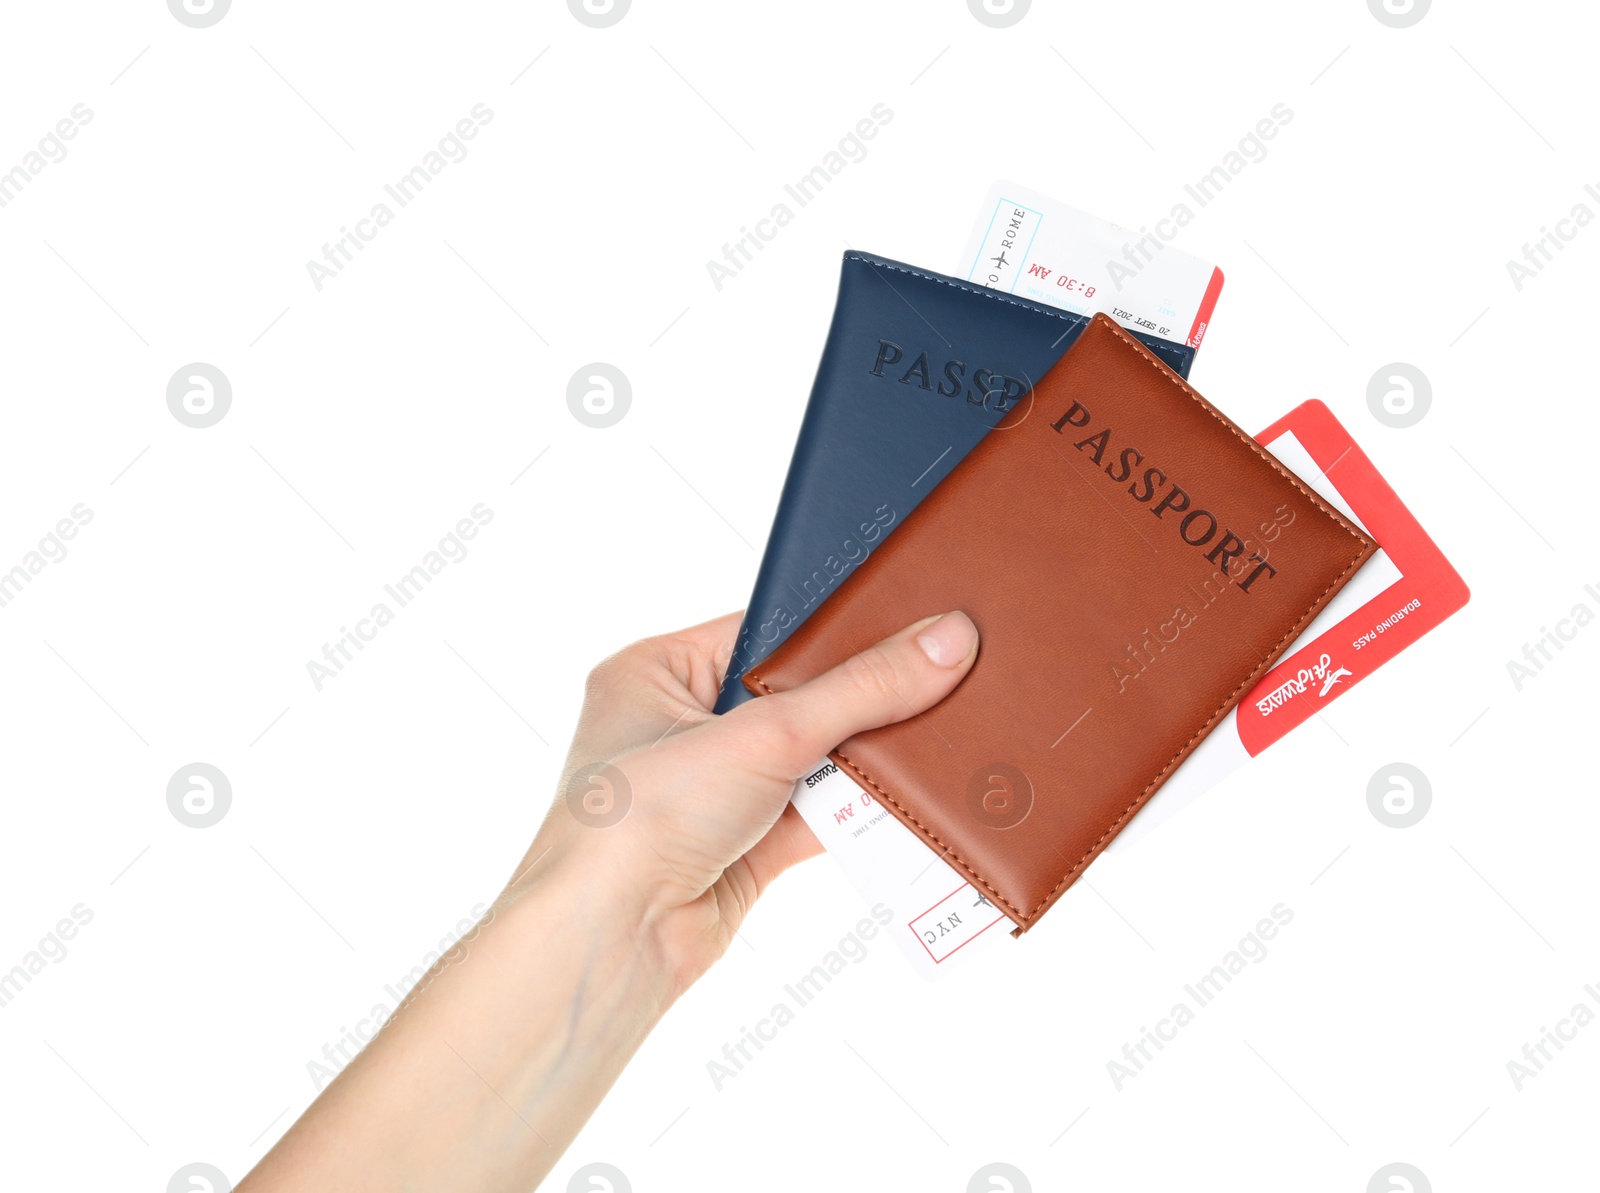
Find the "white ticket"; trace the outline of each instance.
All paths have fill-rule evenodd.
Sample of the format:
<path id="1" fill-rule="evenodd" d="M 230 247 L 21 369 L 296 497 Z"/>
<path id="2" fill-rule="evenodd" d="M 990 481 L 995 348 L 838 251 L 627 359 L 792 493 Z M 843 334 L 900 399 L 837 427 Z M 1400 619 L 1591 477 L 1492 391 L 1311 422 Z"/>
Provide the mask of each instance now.
<path id="1" fill-rule="evenodd" d="M 830 760 L 798 782 L 791 802 L 869 905 L 884 904 L 893 914 L 885 930 L 924 978 L 936 979 L 958 959 L 965 959 L 1007 933 L 1009 921 L 959 873 Z"/>
<path id="2" fill-rule="evenodd" d="M 1169 246 L 1165 233 L 1176 233 L 1176 227 L 1160 220 L 1155 230 L 1134 231 L 1097 218 L 1008 181 L 994 183 L 976 221 L 957 272 L 969 281 L 1081 314 L 1105 313 L 1130 330 L 1199 348 L 1223 284 L 1223 274 L 1216 266 Z"/>

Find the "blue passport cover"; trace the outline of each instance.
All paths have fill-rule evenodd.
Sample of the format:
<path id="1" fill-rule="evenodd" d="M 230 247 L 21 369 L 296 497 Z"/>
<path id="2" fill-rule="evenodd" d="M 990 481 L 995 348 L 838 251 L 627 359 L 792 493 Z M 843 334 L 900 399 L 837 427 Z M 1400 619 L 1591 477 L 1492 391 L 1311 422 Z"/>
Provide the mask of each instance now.
<path id="1" fill-rule="evenodd" d="M 1090 318 L 883 258 L 851 250 L 844 255 L 835 312 L 763 557 L 715 709 L 720 714 L 752 698 L 741 682 L 743 675 L 776 648 L 960 461 L 1076 340 Z M 1196 349 L 1157 338 L 1137 337 L 1176 372 L 1187 377 Z"/>

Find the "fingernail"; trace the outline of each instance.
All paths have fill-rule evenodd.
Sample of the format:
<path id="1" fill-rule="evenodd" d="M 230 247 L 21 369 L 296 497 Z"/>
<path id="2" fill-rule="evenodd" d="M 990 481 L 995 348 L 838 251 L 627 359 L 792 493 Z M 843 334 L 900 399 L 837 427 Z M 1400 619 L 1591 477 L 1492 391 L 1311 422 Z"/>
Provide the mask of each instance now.
<path id="1" fill-rule="evenodd" d="M 977 628 L 964 613 L 957 611 L 940 616 L 918 634 L 916 641 L 927 657 L 937 666 L 948 668 L 959 665 L 973 652 L 977 638 Z"/>

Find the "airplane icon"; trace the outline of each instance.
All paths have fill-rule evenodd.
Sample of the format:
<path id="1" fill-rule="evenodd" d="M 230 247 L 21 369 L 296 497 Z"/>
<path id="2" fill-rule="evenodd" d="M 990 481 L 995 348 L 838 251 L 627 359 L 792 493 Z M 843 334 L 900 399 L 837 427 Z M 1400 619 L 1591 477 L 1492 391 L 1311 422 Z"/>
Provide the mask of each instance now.
<path id="1" fill-rule="evenodd" d="M 1001 254 L 990 259 L 995 263 L 997 268 L 1002 268 L 1009 263 L 1003 251 Z"/>
<path id="2" fill-rule="evenodd" d="M 1325 697 L 1335 684 L 1341 679 L 1353 675 L 1348 669 L 1341 667 L 1325 677 L 1322 688 L 1319 693 L 1319 697 Z"/>

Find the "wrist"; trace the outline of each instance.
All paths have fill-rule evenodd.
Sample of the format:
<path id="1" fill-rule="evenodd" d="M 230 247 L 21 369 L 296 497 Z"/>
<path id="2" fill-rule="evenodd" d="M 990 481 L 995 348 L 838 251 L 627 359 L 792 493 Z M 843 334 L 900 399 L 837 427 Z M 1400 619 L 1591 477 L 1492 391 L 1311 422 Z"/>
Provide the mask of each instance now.
<path id="1" fill-rule="evenodd" d="M 549 948 L 551 939 L 582 940 L 594 966 L 619 971 L 663 1013 L 713 960 L 686 946 L 675 912 L 680 910 L 647 879 L 655 868 L 626 858 L 620 842 L 592 840 L 593 829 L 552 835 L 541 832 L 496 904 L 497 914 L 507 916 L 530 949 Z"/>

